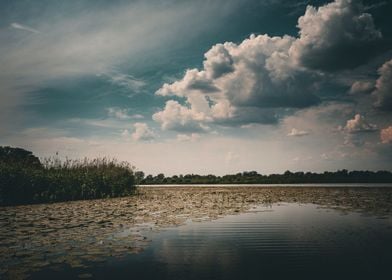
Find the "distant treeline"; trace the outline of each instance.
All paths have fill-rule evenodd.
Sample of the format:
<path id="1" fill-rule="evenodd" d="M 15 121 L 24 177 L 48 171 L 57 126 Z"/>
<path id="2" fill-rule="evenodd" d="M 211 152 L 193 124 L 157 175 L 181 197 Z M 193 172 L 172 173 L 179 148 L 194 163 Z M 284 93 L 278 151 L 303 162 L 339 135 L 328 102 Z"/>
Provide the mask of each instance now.
<path id="1" fill-rule="evenodd" d="M 143 172 L 136 172 L 135 176 L 141 185 L 158 184 L 283 184 L 306 183 L 392 183 L 392 173 L 388 171 L 379 171 L 375 172 L 369 171 L 348 171 L 344 169 L 333 172 L 316 173 L 308 172 L 293 172 L 287 171 L 282 174 L 277 174 L 263 175 L 256 172 L 257 171 L 244 172 L 231 175 L 218 176 L 212 175 L 201 175 L 191 174 L 167 177 L 163 174 L 159 174 L 155 176 L 149 175 L 145 177 Z"/>
<path id="2" fill-rule="evenodd" d="M 67 159 L 63 161 L 56 157 L 45 159 L 41 161 L 30 152 L 20 148 L 0 147 L 0 205 L 11 205 L 75 200 L 113 197 L 129 195 L 133 193 L 135 189 L 135 183 L 134 168 L 127 163 L 105 158 L 76 160 L 71 160 Z"/>

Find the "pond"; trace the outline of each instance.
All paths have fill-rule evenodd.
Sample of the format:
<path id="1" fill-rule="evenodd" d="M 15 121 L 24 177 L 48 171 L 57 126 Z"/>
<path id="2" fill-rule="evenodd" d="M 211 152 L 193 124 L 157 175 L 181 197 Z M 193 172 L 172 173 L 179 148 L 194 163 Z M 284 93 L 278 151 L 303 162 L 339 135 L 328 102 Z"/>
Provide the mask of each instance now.
<path id="1" fill-rule="evenodd" d="M 61 274 L 49 270 L 33 275 L 33 279 L 58 277 L 65 279 L 90 276 L 96 279 L 212 279 L 259 279 L 265 277 L 280 278 L 337 279 L 341 278 L 352 279 L 380 279 L 389 275 L 392 263 L 392 218 L 381 219 L 353 213 L 344 214 L 336 210 L 319 209 L 316 205 L 282 204 L 269 207 L 259 207 L 245 214 L 225 217 L 214 221 L 201 222 L 190 222 L 185 225 L 146 235 L 152 241 L 144 252 L 120 260 L 110 259 L 104 264 L 92 266 L 88 269 L 66 269 Z"/>
<path id="2" fill-rule="evenodd" d="M 391 189 L 304 189 L 283 190 L 226 189 L 146 189 L 138 197 L 4 208 L 0 221 L 7 217 L 12 230 L 0 229 L 1 268 L 5 279 L 75 279 L 80 278 L 103 279 L 286 279 L 381 279 L 390 275 L 392 264 L 392 236 Z"/>

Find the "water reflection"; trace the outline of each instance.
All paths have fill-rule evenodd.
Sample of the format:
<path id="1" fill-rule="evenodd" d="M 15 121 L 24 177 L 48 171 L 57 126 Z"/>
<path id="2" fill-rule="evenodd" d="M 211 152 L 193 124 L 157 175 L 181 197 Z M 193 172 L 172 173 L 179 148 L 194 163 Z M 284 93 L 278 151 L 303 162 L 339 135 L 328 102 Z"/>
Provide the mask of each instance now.
<path id="1" fill-rule="evenodd" d="M 111 259 L 99 265 L 94 264 L 88 269 L 66 269 L 59 275 L 65 279 L 80 276 L 98 279 L 116 278 L 121 279 L 263 279 L 381 279 L 387 276 L 392 263 L 392 218 L 379 219 L 373 216 L 367 216 L 356 213 L 344 213 L 340 211 L 323 209 L 313 204 L 284 203 L 286 204 L 275 204 L 271 207 L 260 206 L 240 215 L 230 215 L 214 221 L 196 222 L 189 222 L 185 225 L 159 232 L 147 231 L 143 233 L 152 241 L 145 251 L 136 255 L 130 255 L 121 259 Z M 56 271 L 44 270 L 33 275 L 33 279 L 49 278 L 55 275 L 59 278 Z"/>

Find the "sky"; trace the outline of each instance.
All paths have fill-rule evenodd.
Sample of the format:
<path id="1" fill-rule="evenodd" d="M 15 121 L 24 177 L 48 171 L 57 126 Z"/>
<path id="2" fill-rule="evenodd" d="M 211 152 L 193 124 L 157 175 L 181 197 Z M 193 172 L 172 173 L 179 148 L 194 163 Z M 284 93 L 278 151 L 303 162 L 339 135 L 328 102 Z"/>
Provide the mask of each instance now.
<path id="1" fill-rule="evenodd" d="M 5 0 L 0 2 L 0 144 L 28 149 L 40 157 L 57 155 L 70 158 L 95 157 L 109 157 L 127 161 L 147 174 L 163 173 L 167 175 L 194 173 L 219 175 L 253 170 L 263 174 L 282 173 L 287 170 L 321 172 L 341 169 L 356 170 L 392 170 L 392 7 L 392 1 L 366 1 L 346 0 L 324 1 L 252 0 L 223 0 L 207 1 L 153 0 L 148 1 L 58 0 Z"/>

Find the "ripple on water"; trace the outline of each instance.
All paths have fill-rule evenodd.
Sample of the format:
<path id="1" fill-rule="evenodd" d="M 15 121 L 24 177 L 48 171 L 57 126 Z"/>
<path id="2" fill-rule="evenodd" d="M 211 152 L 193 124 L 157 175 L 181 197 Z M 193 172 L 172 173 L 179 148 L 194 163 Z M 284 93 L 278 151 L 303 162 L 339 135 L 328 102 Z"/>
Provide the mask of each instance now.
<path id="1" fill-rule="evenodd" d="M 313 260 L 330 265 L 333 257 L 348 265 L 356 260 L 362 268 L 367 267 L 372 271 L 375 257 L 381 264 L 385 262 L 382 256 L 389 256 L 385 248 L 391 248 L 388 238 L 383 237 L 383 232 L 391 233 L 390 217 L 392 189 L 358 189 L 278 188 L 232 188 L 184 188 L 165 190 L 144 188 L 139 196 L 114 199 L 0 208 L 0 252 L 2 257 L 0 263 L 0 276 L 7 275 L 13 279 L 25 277 L 30 274 L 37 279 L 50 275 L 66 279 L 91 274 L 94 278 L 114 275 L 120 278 L 135 273 L 140 278 L 156 277 L 167 280 L 172 273 L 185 276 L 198 275 L 201 280 L 209 275 L 227 279 L 239 276 L 238 271 L 249 270 L 249 278 L 262 270 L 265 275 L 269 271 L 302 267 L 323 269 Z M 313 201 L 328 208 L 337 207 L 342 211 L 319 209 L 315 206 L 292 204 L 277 205 L 279 201 L 308 203 Z M 368 217 L 349 213 L 354 209 L 384 217 L 376 220 L 374 215 Z M 362 257 L 367 255 L 366 251 L 375 253 L 365 265 Z M 185 221 L 194 220 L 199 221 L 215 219 L 223 216 L 227 217 L 209 222 L 194 223 Z M 156 229 L 184 225 L 160 232 Z M 252 207 L 268 203 L 269 207 Z M 384 250 L 379 249 L 383 240 Z M 382 228 L 386 223 L 390 227 Z M 342 255 L 351 260 L 342 259 Z M 331 263 L 338 267 L 340 263 Z"/>

